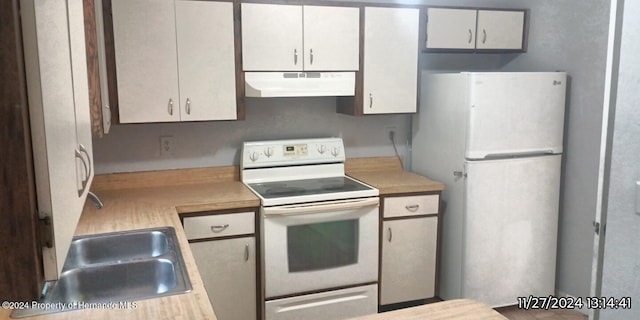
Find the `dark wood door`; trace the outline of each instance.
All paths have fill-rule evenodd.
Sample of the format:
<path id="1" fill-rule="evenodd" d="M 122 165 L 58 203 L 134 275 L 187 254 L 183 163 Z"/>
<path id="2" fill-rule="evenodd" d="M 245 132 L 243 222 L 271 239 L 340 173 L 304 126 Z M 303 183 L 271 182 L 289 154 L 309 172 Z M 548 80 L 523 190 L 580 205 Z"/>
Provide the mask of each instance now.
<path id="1" fill-rule="evenodd" d="M 0 66 L 0 243 L 0 300 L 17 301 L 29 301 L 37 299 L 43 284 L 43 274 L 37 228 L 38 224 L 28 107 L 26 95 L 26 84 L 23 58 L 19 8 L 19 0 L 0 1 Z"/>

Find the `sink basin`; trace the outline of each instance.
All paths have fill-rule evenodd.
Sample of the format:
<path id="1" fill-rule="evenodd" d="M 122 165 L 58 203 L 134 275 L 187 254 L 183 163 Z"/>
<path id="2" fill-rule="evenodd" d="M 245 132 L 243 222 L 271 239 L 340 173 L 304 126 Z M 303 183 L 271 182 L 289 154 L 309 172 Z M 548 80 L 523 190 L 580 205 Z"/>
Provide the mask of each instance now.
<path id="1" fill-rule="evenodd" d="M 192 287 L 187 273 L 174 229 L 170 227 L 158 228 L 76 237 L 72 241 L 64 267 L 58 280 L 47 284 L 45 293 L 40 302 L 50 308 L 44 309 L 31 309 L 15 310 L 11 316 L 17 318 L 79 309 L 102 303 L 119 303 L 184 293 L 191 291 Z"/>
<path id="2" fill-rule="evenodd" d="M 131 232 L 104 234 L 92 236 L 74 238 L 69 250 L 65 264 L 65 268 L 72 269 L 96 264 L 116 262 L 155 257 L 165 254 L 169 251 L 169 244 L 166 231 L 158 230 L 141 230 Z"/>
<path id="3" fill-rule="evenodd" d="M 177 286 L 177 279 L 173 261 L 166 259 L 152 259 L 128 263 L 123 263 L 110 266 L 89 267 L 65 271 L 56 284 L 51 298 L 56 301 L 111 301 L 115 297 L 120 300 L 126 301 L 142 297 L 150 297 L 168 292 Z"/>

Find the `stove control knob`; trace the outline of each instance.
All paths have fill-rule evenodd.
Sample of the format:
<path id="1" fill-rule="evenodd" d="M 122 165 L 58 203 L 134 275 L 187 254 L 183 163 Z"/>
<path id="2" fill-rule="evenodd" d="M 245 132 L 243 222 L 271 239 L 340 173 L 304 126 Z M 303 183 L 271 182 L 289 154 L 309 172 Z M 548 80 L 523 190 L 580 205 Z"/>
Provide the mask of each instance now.
<path id="1" fill-rule="evenodd" d="M 258 160 L 259 158 L 259 154 L 256 152 L 251 152 L 249 156 L 250 160 L 254 162 Z"/>
<path id="2" fill-rule="evenodd" d="M 272 156 L 273 154 L 273 148 L 271 147 L 267 147 L 264 151 L 264 153 L 268 158 Z"/>
<path id="3" fill-rule="evenodd" d="M 340 155 L 340 149 L 339 147 L 335 147 L 331 150 L 331 154 L 335 157 L 338 157 L 336 156 Z"/>
<path id="4" fill-rule="evenodd" d="M 318 153 L 322 155 L 323 154 L 326 152 L 326 146 L 324 145 L 318 145 L 317 148 Z"/>

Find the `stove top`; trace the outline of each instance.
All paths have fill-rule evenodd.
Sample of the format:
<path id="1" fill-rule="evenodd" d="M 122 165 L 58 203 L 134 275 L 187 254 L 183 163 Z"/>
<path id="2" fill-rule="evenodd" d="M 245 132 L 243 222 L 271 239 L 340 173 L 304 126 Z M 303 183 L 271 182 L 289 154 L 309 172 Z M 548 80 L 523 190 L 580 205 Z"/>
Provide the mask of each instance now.
<path id="1" fill-rule="evenodd" d="M 256 183 L 249 183 L 248 186 L 262 198 L 263 205 L 286 204 L 317 201 L 354 198 L 372 196 L 378 196 L 378 190 L 361 183 L 345 176 L 329 177 L 322 178 Z"/>
<path id="2" fill-rule="evenodd" d="M 272 140 L 268 141 L 248 141 L 243 143 L 240 170 L 242 182 L 259 196 L 263 207 L 298 204 L 337 200 L 355 199 L 369 197 L 376 197 L 380 194 L 377 189 L 347 177 L 344 170 L 345 156 L 344 144 L 341 138 L 314 138 L 307 139 Z"/>
<path id="3" fill-rule="evenodd" d="M 309 179 L 260 183 L 253 183 L 248 185 L 252 188 L 264 198 L 273 198 L 332 193 L 354 191 L 371 190 L 371 188 L 347 177 L 331 177 L 327 178 Z"/>

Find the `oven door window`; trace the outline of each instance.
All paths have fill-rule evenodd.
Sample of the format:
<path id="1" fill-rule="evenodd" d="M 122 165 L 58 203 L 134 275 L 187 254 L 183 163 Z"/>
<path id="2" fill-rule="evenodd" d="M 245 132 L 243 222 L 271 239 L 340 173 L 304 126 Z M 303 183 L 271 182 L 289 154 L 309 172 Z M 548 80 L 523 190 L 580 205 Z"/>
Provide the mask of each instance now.
<path id="1" fill-rule="evenodd" d="M 359 224 L 357 219 L 349 220 L 327 222 L 301 225 L 287 226 L 287 251 L 289 272 L 301 272 L 319 270 L 345 266 L 357 263 L 358 255 L 358 228 Z"/>

